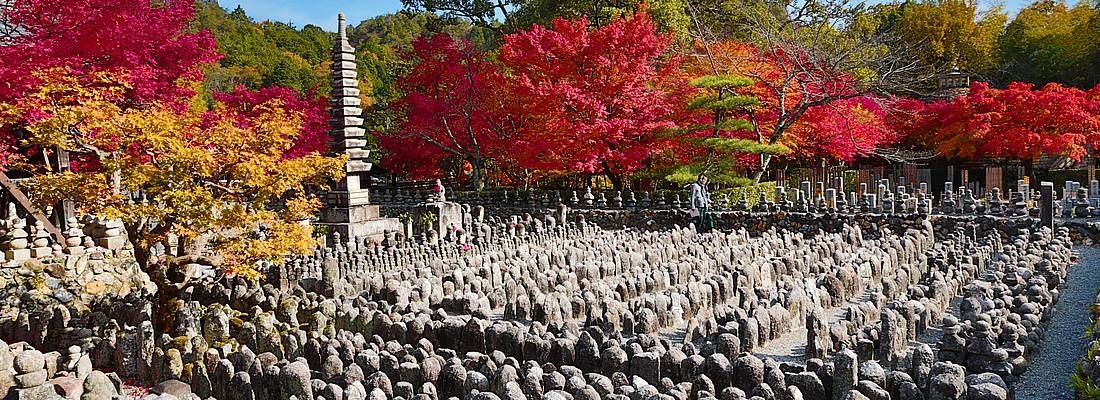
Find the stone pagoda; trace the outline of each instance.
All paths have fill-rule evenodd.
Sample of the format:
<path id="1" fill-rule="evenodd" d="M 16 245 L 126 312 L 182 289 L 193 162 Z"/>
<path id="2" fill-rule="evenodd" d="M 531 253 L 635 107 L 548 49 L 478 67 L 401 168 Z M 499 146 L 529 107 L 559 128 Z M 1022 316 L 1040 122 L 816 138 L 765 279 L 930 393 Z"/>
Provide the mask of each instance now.
<path id="1" fill-rule="evenodd" d="M 375 241 L 382 241 L 386 231 L 399 231 L 403 228 L 397 218 L 380 218 L 378 205 L 370 205 L 368 192 L 369 178 L 367 174 L 373 165 L 367 160 L 371 152 L 366 148 L 367 142 L 363 121 L 354 50 L 347 38 L 345 16 L 341 13 L 338 18 L 338 32 L 333 44 L 331 81 L 329 135 L 328 151 L 331 156 L 347 155 L 348 159 L 345 169 L 347 176 L 334 184 L 323 197 L 324 207 L 321 212 L 320 224 L 327 227 L 329 243 L 342 242 L 365 237 Z"/>

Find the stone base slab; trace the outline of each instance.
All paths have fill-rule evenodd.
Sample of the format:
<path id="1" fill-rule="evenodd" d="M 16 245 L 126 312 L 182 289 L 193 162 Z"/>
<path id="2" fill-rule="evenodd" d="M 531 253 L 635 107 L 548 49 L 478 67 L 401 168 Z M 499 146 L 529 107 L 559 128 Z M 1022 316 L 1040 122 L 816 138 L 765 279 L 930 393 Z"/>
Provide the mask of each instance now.
<path id="1" fill-rule="evenodd" d="M 354 223 L 328 223 L 322 222 L 317 224 L 328 228 L 327 239 L 329 244 L 334 243 L 334 237 L 336 233 L 339 233 L 341 241 L 346 243 L 352 238 L 367 238 L 373 242 L 380 242 L 385 239 L 385 232 L 389 231 L 398 232 L 402 232 L 403 226 L 397 218 L 378 218 L 372 220 Z"/>

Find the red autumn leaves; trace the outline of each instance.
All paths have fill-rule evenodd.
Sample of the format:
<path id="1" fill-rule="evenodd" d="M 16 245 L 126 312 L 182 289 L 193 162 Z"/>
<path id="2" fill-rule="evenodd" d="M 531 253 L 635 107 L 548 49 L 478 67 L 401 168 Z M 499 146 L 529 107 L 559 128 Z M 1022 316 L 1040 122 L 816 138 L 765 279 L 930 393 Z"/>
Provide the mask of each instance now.
<path id="1" fill-rule="evenodd" d="M 670 39 L 657 34 L 653 22 L 644 16 L 619 20 L 597 30 L 588 30 L 588 20 L 556 20 L 550 28 L 535 26 L 531 30 L 506 36 L 495 63 L 468 43 L 443 34 L 417 39 L 409 55 L 416 63 L 400 82 L 405 94 L 398 104 L 408 117 L 395 132 L 383 133 L 382 143 L 389 166 L 415 177 L 438 176 L 446 164 L 466 168 L 482 179 L 490 165 L 505 173 L 521 169 L 600 173 L 616 176 L 636 171 L 669 141 L 659 133 L 676 126 L 679 117 L 677 92 L 686 89 L 674 61 L 666 57 Z"/>
<path id="2" fill-rule="evenodd" d="M 718 69 L 752 77 L 756 83 L 739 92 L 756 97 L 760 103 L 729 116 L 753 121 L 752 128 L 726 132 L 722 136 L 766 142 L 784 124 L 776 142 L 793 150 L 785 158 L 792 161 L 829 159 L 850 162 L 873 155 L 876 149 L 896 145 L 929 148 L 949 157 L 1000 157 L 1032 160 L 1046 153 L 1082 159 L 1100 134 L 1100 87 L 1087 91 L 1052 84 L 1038 89 L 1020 82 L 999 90 L 982 83 L 974 84 L 969 95 L 945 101 L 927 101 L 860 94 L 858 79 L 840 70 L 798 74 L 798 56 L 764 51 L 736 42 L 710 43 L 711 63 L 677 54 L 670 47 L 670 37 L 659 34 L 645 12 L 591 30 L 587 20 L 555 20 L 550 27 L 537 26 L 506 36 L 500 52 L 492 55 L 478 51 L 472 44 L 443 35 L 419 39 L 410 55 L 415 65 L 404 78 L 405 96 L 398 105 L 407 113 L 407 121 L 392 132 L 381 134 L 387 164 L 415 178 L 435 177 L 446 173 L 471 174 L 482 180 L 494 170 L 505 176 L 515 171 L 571 174 L 582 173 L 605 175 L 618 185 L 624 176 L 663 164 L 689 163 L 706 152 L 697 147 L 694 134 L 669 134 L 707 117 L 686 105 L 696 91 L 688 82 Z M 760 164 L 748 153 L 742 166 L 751 171 Z M 792 105 L 808 104 L 801 110 Z"/>
<path id="3" fill-rule="evenodd" d="M 0 103 L 18 103 L 42 84 L 41 74 L 63 73 L 78 77 L 83 85 L 96 85 L 97 74 L 108 73 L 127 87 L 117 102 L 120 106 L 141 108 L 157 102 L 185 113 L 193 101 L 204 78 L 203 67 L 220 59 L 213 36 L 208 31 L 191 29 L 195 10 L 192 1 L 153 2 L 142 0 L 86 0 L 77 2 L 57 0 L 20 0 L 10 2 L 0 12 L 0 66 Z M 293 158 L 325 149 L 327 116 L 324 100 L 311 95 L 303 95 L 283 87 L 268 87 L 258 90 L 236 88 L 232 93 L 211 93 L 215 99 L 245 115 L 252 113 L 252 107 L 268 100 L 280 99 L 284 108 L 303 114 L 305 132 L 286 156 Z M 18 126 L 8 125 L 0 128 L 0 166 L 8 163 L 8 152 L 29 152 L 37 149 L 15 149 Z"/>
<path id="4" fill-rule="evenodd" d="M 1100 85 L 1087 91 L 1051 84 L 1038 88 L 1026 83 L 1016 82 L 1003 89 L 991 88 L 987 83 L 977 82 L 971 85 L 969 94 L 951 100 L 928 103 L 910 102 L 910 109 L 917 117 L 911 120 L 908 127 L 915 139 L 930 144 L 945 156 L 966 158 L 985 157 L 1000 157 L 1034 161 L 1043 154 L 1064 156 L 1081 161 L 1100 139 Z"/>
<path id="5" fill-rule="evenodd" d="M 671 39 L 656 33 L 656 27 L 644 13 L 633 18 L 617 20 L 599 29 L 589 30 L 586 18 L 570 21 L 558 18 L 549 29 L 535 25 L 531 30 L 506 37 L 500 56 L 501 65 L 509 73 L 512 113 L 526 117 L 519 133 L 534 155 L 519 161 L 537 169 L 562 170 L 604 174 L 615 177 L 638 170 L 667 144 L 660 132 L 676 127 L 681 116 L 678 107 L 686 88 L 678 72 L 677 60 L 665 57 Z"/>
<path id="6" fill-rule="evenodd" d="M 671 38 L 660 34 L 645 12 L 590 30 L 588 20 L 555 20 L 550 27 L 537 26 L 504 37 L 504 43 L 496 57 L 477 51 L 471 43 L 440 34 L 417 40 L 408 56 L 415 63 L 401 82 L 406 95 L 397 103 L 408 118 L 392 132 L 381 132 L 386 165 L 417 179 L 470 171 L 481 180 L 494 169 L 502 175 L 518 170 L 552 173 L 588 173 L 609 176 L 617 185 L 625 175 L 663 164 L 689 162 L 700 153 L 686 135 L 669 134 L 677 128 L 695 124 L 703 114 L 686 106 L 698 90 L 689 84 L 702 68 L 670 50 Z M 880 100 L 857 96 L 809 109 L 781 143 L 796 150 L 793 157 L 826 157 L 848 160 L 871 153 L 876 147 L 894 143 L 899 135 L 889 125 Z M 776 123 L 778 104 L 790 100 L 791 93 L 778 94 L 763 82 L 744 91 L 761 99 L 760 106 L 743 110 L 737 117 L 756 116 L 758 129 L 765 130 Z M 787 61 L 757 57 L 757 71 L 766 76 Z M 738 43 L 725 43 L 714 48 L 743 53 L 752 50 Z M 727 135 L 755 140 L 759 132 L 743 131 Z M 848 90 L 829 86 L 828 90 Z"/>
<path id="7" fill-rule="evenodd" d="M 105 72 L 123 74 L 131 88 L 128 98 L 139 102 L 156 101 L 174 102 L 187 99 L 194 94 L 182 81 L 201 82 L 203 75 L 199 65 L 216 61 L 222 57 L 216 52 L 214 38 L 206 31 L 190 31 L 188 27 L 194 14 L 194 4 L 189 1 L 156 2 L 125 0 L 84 0 L 75 2 L 63 0 L 14 0 L 1 13 L 0 26 L 17 27 L 19 31 L 3 35 L 4 42 L 0 49 L 0 90 L 0 100 L 9 100 L 18 97 L 38 84 L 35 72 L 58 68 L 71 69 L 74 73 Z"/>
<path id="8" fill-rule="evenodd" d="M 873 155 L 876 149 L 899 144 L 933 149 L 948 157 L 1004 157 L 1030 160 L 1045 154 L 1084 158 L 1100 135 L 1100 89 L 1083 90 L 1055 85 L 1040 87 L 1015 82 L 1002 90 L 977 82 L 968 95 L 946 101 L 930 102 L 861 95 L 858 80 L 843 71 L 801 75 L 788 73 L 801 62 L 797 54 L 758 50 L 738 42 L 708 43 L 720 70 L 694 54 L 682 54 L 644 12 L 593 29 L 585 19 L 558 21 L 505 36 L 499 51 L 487 52 L 466 41 L 439 34 L 417 40 L 406 56 L 414 63 L 399 83 L 404 95 L 393 106 L 406 116 L 395 129 L 379 133 L 386 165 L 394 172 L 416 178 L 438 177 L 451 173 L 482 183 L 490 176 L 503 182 L 539 174 L 600 174 L 619 182 L 632 173 L 695 161 L 708 153 L 697 145 L 698 134 L 674 134 L 707 118 L 706 112 L 686 107 L 699 92 L 689 82 L 713 73 L 750 75 L 756 83 L 739 91 L 758 98 L 760 103 L 726 118 L 754 120 L 751 128 L 721 132 L 721 136 L 765 142 L 795 104 L 830 96 L 836 99 L 806 108 L 783 132 L 778 142 L 792 151 L 783 158 L 792 161 L 828 159 L 849 162 Z M 128 89 L 120 103 L 137 108 L 154 101 L 186 108 L 203 76 L 202 65 L 220 58 L 210 33 L 188 29 L 194 11 L 192 2 L 18 0 L 8 5 L 0 20 L 0 83 L 0 101 L 15 101 L 39 84 L 34 72 L 60 68 L 80 77 L 106 71 L 124 76 Z M 243 89 L 213 97 L 245 115 L 257 103 L 278 97 L 286 108 L 304 113 L 306 133 L 287 157 L 325 149 L 325 101 L 278 87 L 256 91 Z M 11 127 L 5 127 L 1 157 L 15 150 Z M 759 159 L 746 152 L 742 173 L 758 169 Z M 19 32 L 3 32 L 3 26 L 20 26 Z"/>

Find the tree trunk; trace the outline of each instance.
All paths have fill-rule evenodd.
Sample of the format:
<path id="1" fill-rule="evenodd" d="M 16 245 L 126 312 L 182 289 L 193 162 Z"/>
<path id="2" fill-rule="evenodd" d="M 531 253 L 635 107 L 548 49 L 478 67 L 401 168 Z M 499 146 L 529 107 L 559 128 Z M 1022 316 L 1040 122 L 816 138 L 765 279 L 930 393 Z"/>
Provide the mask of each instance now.
<path id="1" fill-rule="evenodd" d="M 611 182 L 615 190 L 622 191 L 623 189 L 623 178 L 621 174 L 614 173 L 606 161 L 602 162 L 604 173 L 608 178 Z"/>
<path id="2" fill-rule="evenodd" d="M 466 161 L 471 162 L 472 170 L 471 183 L 475 191 L 479 192 L 483 190 L 484 186 L 484 163 L 479 159 L 475 157 L 475 158 Z"/>
<path id="3" fill-rule="evenodd" d="M 175 254 L 178 257 L 188 254 L 188 250 L 191 245 L 185 238 L 177 235 Z"/>
<path id="4" fill-rule="evenodd" d="M 134 257 L 142 271 L 149 273 L 150 272 L 150 261 L 152 253 L 151 250 L 143 246 L 140 246 L 131 241 L 131 243 L 133 246 Z"/>
<path id="5" fill-rule="evenodd" d="M 759 171 L 754 174 L 753 180 L 754 184 L 759 184 L 763 176 L 767 169 L 772 158 L 772 154 L 761 154 L 761 167 Z"/>
<path id="6" fill-rule="evenodd" d="M 611 182 L 615 190 L 622 191 L 623 187 L 623 180 L 621 175 L 617 174 L 607 171 L 606 174 L 608 178 Z"/>
<path id="7" fill-rule="evenodd" d="M 148 274 L 149 278 L 157 287 L 156 299 L 151 303 L 153 321 L 156 332 L 171 332 L 174 327 L 175 317 L 178 312 L 180 294 L 189 285 L 172 282 L 167 258 L 161 257 L 154 260 L 153 249 L 154 243 L 143 241 L 144 237 L 161 234 L 168 230 L 162 226 L 148 230 L 141 227 L 145 224 L 139 223 L 126 224 L 127 238 L 133 249 L 134 257 L 141 270 Z M 182 254 L 188 245 L 185 240 L 181 239 L 177 243 L 177 252 Z M 166 254 L 171 254 L 168 247 L 167 238 L 162 242 L 165 244 Z"/>
<path id="8" fill-rule="evenodd" d="M 176 312 L 170 305 L 174 299 L 179 299 L 179 293 L 167 281 L 167 275 L 156 270 L 161 266 L 155 263 L 151 263 L 152 255 L 152 248 L 142 245 L 135 226 L 127 226 L 128 240 L 133 248 L 134 257 L 140 269 L 148 274 L 149 278 L 157 287 L 156 299 L 151 303 L 153 321 L 156 332 L 171 332 Z"/>
<path id="9" fill-rule="evenodd" d="M 110 181 L 109 183 L 112 190 L 112 193 L 117 195 L 122 193 L 121 186 L 121 182 L 122 178 L 121 169 L 117 168 L 111 172 Z M 115 152 L 111 154 L 112 159 L 117 159 L 119 153 Z"/>

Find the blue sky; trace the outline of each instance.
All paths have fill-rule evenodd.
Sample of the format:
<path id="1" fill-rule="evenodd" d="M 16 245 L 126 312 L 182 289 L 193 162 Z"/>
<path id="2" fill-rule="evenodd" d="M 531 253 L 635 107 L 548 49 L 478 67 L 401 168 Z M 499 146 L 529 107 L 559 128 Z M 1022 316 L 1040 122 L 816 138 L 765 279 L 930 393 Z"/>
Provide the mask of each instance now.
<path id="1" fill-rule="evenodd" d="M 403 8 L 400 0 L 217 0 L 225 8 L 231 10 L 240 5 L 252 17 L 257 20 L 272 20 L 292 23 L 299 28 L 307 24 L 318 25 L 329 31 L 335 31 L 337 13 L 343 12 L 347 15 L 349 23 L 353 25 L 361 21 L 378 15 L 395 12 Z M 1034 0 L 1003 0 L 1004 7 L 1011 15 Z M 992 4 L 991 0 L 981 0 L 981 4 Z M 1070 0 L 1069 3 L 1075 3 L 1075 0 Z"/>
<path id="2" fill-rule="evenodd" d="M 293 23 L 297 27 L 301 27 L 307 24 L 317 25 L 329 31 L 336 31 L 337 15 L 340 11 L 346 13 L 349 24 L 354 25 L 361 21 L 378 15 L 396 12 L 403 8 L 401 0 L 218 0 L 219 4 L 230 11 L 239 5 L 256 21 L 269 20 Z"/>

